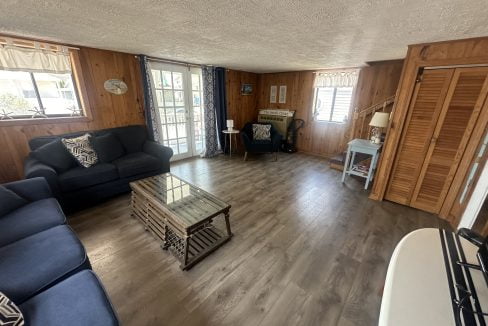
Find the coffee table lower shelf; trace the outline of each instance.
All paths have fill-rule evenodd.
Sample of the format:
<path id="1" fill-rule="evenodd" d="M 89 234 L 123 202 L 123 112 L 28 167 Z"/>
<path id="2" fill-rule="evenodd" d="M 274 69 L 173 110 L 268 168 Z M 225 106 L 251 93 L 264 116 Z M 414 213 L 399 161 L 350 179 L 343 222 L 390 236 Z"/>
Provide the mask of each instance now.
<path id="1" fill-rule="evenodd" d="M 168 227 L 167 238 L 161 247 L 170 251 L 176 258 L 180 260 L 182 269 L 187 270 L 207 256 L 225 243 L 231 239 L 232 235 L 225 235 L 213 225 L 210 224 L 194 233 L 186 238 L 180 237 L 169 228 Z"/>

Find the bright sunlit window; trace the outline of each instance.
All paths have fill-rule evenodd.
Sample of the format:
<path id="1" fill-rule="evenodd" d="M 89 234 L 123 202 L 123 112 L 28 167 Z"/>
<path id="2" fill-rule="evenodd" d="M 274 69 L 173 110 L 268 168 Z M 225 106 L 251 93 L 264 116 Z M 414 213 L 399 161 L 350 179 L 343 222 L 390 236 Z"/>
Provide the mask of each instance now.
<path id="1" fill-rule="evenodd" d="M 325 121 L 342 123 L 347 121 L 350 108 L 353 91 L 353 87 L 316 87 L 315 91 L 314 112 L 315 119 L 318 121 Z"/>
<path id="2" fill-rule="evenodd" d="M 4 119 L 61 117 L 72 116 L 79 116 L 82 114 L 77 95 L 71 74 L 65 73 L 61 74 L 57 73 L 50 73 L 0 70 L 0 113 Z"/>

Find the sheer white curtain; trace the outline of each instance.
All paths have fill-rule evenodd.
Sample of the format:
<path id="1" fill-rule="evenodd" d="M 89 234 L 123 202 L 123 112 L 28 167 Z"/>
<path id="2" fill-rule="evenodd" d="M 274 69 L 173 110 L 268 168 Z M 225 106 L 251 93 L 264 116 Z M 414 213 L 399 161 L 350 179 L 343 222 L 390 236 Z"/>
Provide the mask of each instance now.
<path id="1" fill-rule="evenodd" d="M 317 72 L 315 80 L 314 87 L 354 87 L 356 84 L 358 76 L 358 70 L 345 70 L 343 71 L 329 71 Z"/>
<path id="2" fill-rule="evenodd" d="M 71 67 L 70 56 L 67 48 L 62 46 L 61 51 L 53 51 L 41 49 L 39 43 L 35 42 L 35 48 L 26 48 L 13 45 L 11 41 L 7 41 L 6 45 L 0 45 L 0 69 L 4 70 L 15 71 L 43 72 L 50 73 L 71 73 Z"/>

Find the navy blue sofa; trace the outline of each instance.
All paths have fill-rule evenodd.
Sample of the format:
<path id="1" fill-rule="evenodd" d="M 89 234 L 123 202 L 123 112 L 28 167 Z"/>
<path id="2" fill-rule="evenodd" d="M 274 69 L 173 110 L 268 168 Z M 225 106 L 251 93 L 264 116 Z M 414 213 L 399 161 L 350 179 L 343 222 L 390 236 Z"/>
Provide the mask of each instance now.
<path id="1" fill-rule="evenodd" d="M 146 127 L 142 125 L 121 127 L 92 131 L 85 131 L 61 135 L 36 137 L 30 140 L 29 145 L 31 150 L 24 164 L 24 173 L 26 178 L 44 177 L 65 211 L 70 211 L 90 206 L 115 195 L 130 191 L 129 182 L 170 171 L 170 159 L 173 154 L 172 149 L 161 145 L 148 139 Z M 81 167 L 61 143 L 61 138 L 70 138 L 80 136 L 87 133 L 91 135 L 91 142 L 98 155 L 99 162 L 91 167 L 87 168 Z"/>
<path id="2" fill-rule="evenodd" d="M 92 271 L 85 249 L 73 231 L 66 223 L 66 218 L 57 201 L 53 198 L 49 186 L 44 178 L 34 178 L 0 185 L 0 290 L 20 308 L 28 325 L 101 325 L 118 325 L 117 317 L 101 283 Z"/>

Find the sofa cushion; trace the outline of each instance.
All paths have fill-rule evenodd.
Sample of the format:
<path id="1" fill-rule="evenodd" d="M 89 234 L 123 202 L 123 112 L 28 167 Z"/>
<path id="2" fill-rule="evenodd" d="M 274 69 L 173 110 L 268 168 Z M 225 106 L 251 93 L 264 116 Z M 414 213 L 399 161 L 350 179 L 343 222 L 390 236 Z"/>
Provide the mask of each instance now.
<path id="1" fill-rule="evenodd" d="M 78 167 L 69 170 L 59 175 L 58 180 L 61 190 L 67 192 L 76 190 L 118 179 L 117 169 L 114 164 L 106 163 L 100 163 L 88 168 Z"/>
<path id="2" fill-rule="evenodd" d="M 145 173 L 146 172 L 161 169 L 162 165 L 160 161 L 156 158 L 148 154 L 140 152 L 136 153 L 128 154 L 112 162 L 117 167 L 120 177 L 123 178 Z"/>
<path id="3" fill-rule="evenodd" d="M 87 134 L 78 137 L 72 138 L 62 138 L 62 142 L 63 144 L 69 152 L 80 165 L 86 168 L 90 167 L 98 163 L 98 157 L 90 142 L 91 135 Z"/>
<path id="4" fill-rule="evenodd" d="M 76 166 L 76 162 L 72 156 L 65 147 L 61 141 L 61 139 L 57 139 L 38 148 L 31 153 L 32 157 L 49 166 L 53 167 L 58 173 L 65 171 L 74 166 Z"/>
<path id="5" fill-rule="evenodd" d="M 143 145 L 147 138 L 147 132 L 144 126 L 128 126 L 125 127 L 113 129 L 113 132 L 121 142 L 127 153 L 133 153 L 142 151 Z"/>
<path id="6" fill-rule="evenodd" d="M 87 325 L 94 326 L 101 326 L 118 325 L 118 321 L 112 306 L 101 283 L 93 272 L 89 270 L 84 270 L 73 275 L 52 287 L 28 300 L 19 307 L 24 315 L 27 323 L 31 325 L 69 326 L 83 326 Z"/>
<path id="7" fill-rule="evenodd" d="M 64 224 L 66 222 L 66 218 L 61 209 L 56 199 L 50 198 L 32 202 L 0 218 L 0 247 L 1 247 L 34 234 L 48 229 L 52 227 Z"/>
<path id="8" fill-rule="evenodd" d="M 0 217 L 1 217 L 27 204 L 28 202 L 27 200 L 21 197 L 14 192 L 0 185 Z M 0 221 L 1 223 L 1 218 Z"/>
<path id="9" fill-rule="evenodd" d="M 91 141 L 101 163 L 108 163 L 124 155 L 124 149 L 122 145 L 115 135 L 114 137 L 112 133 L 108 133 L 103 135 L 95 137 L 92 137 Z"/>
<path id="10" fill-rule="evenodd" d="M 30 236 L 0 248 L 0 290 L 16 303 L 20 304 L 45 288 L 51 286 L 67 276 L 90 266 L 84 248 L 72 230 L 67 225 L 60 225 Z"/>
<path id="11" fill-rule="evenodd" d="M 1 292 L 0 293 L 0 325 L 11 326 L 24 326 L 24 319 L 23 315 L 21 311 L 14 302 Z"/>

